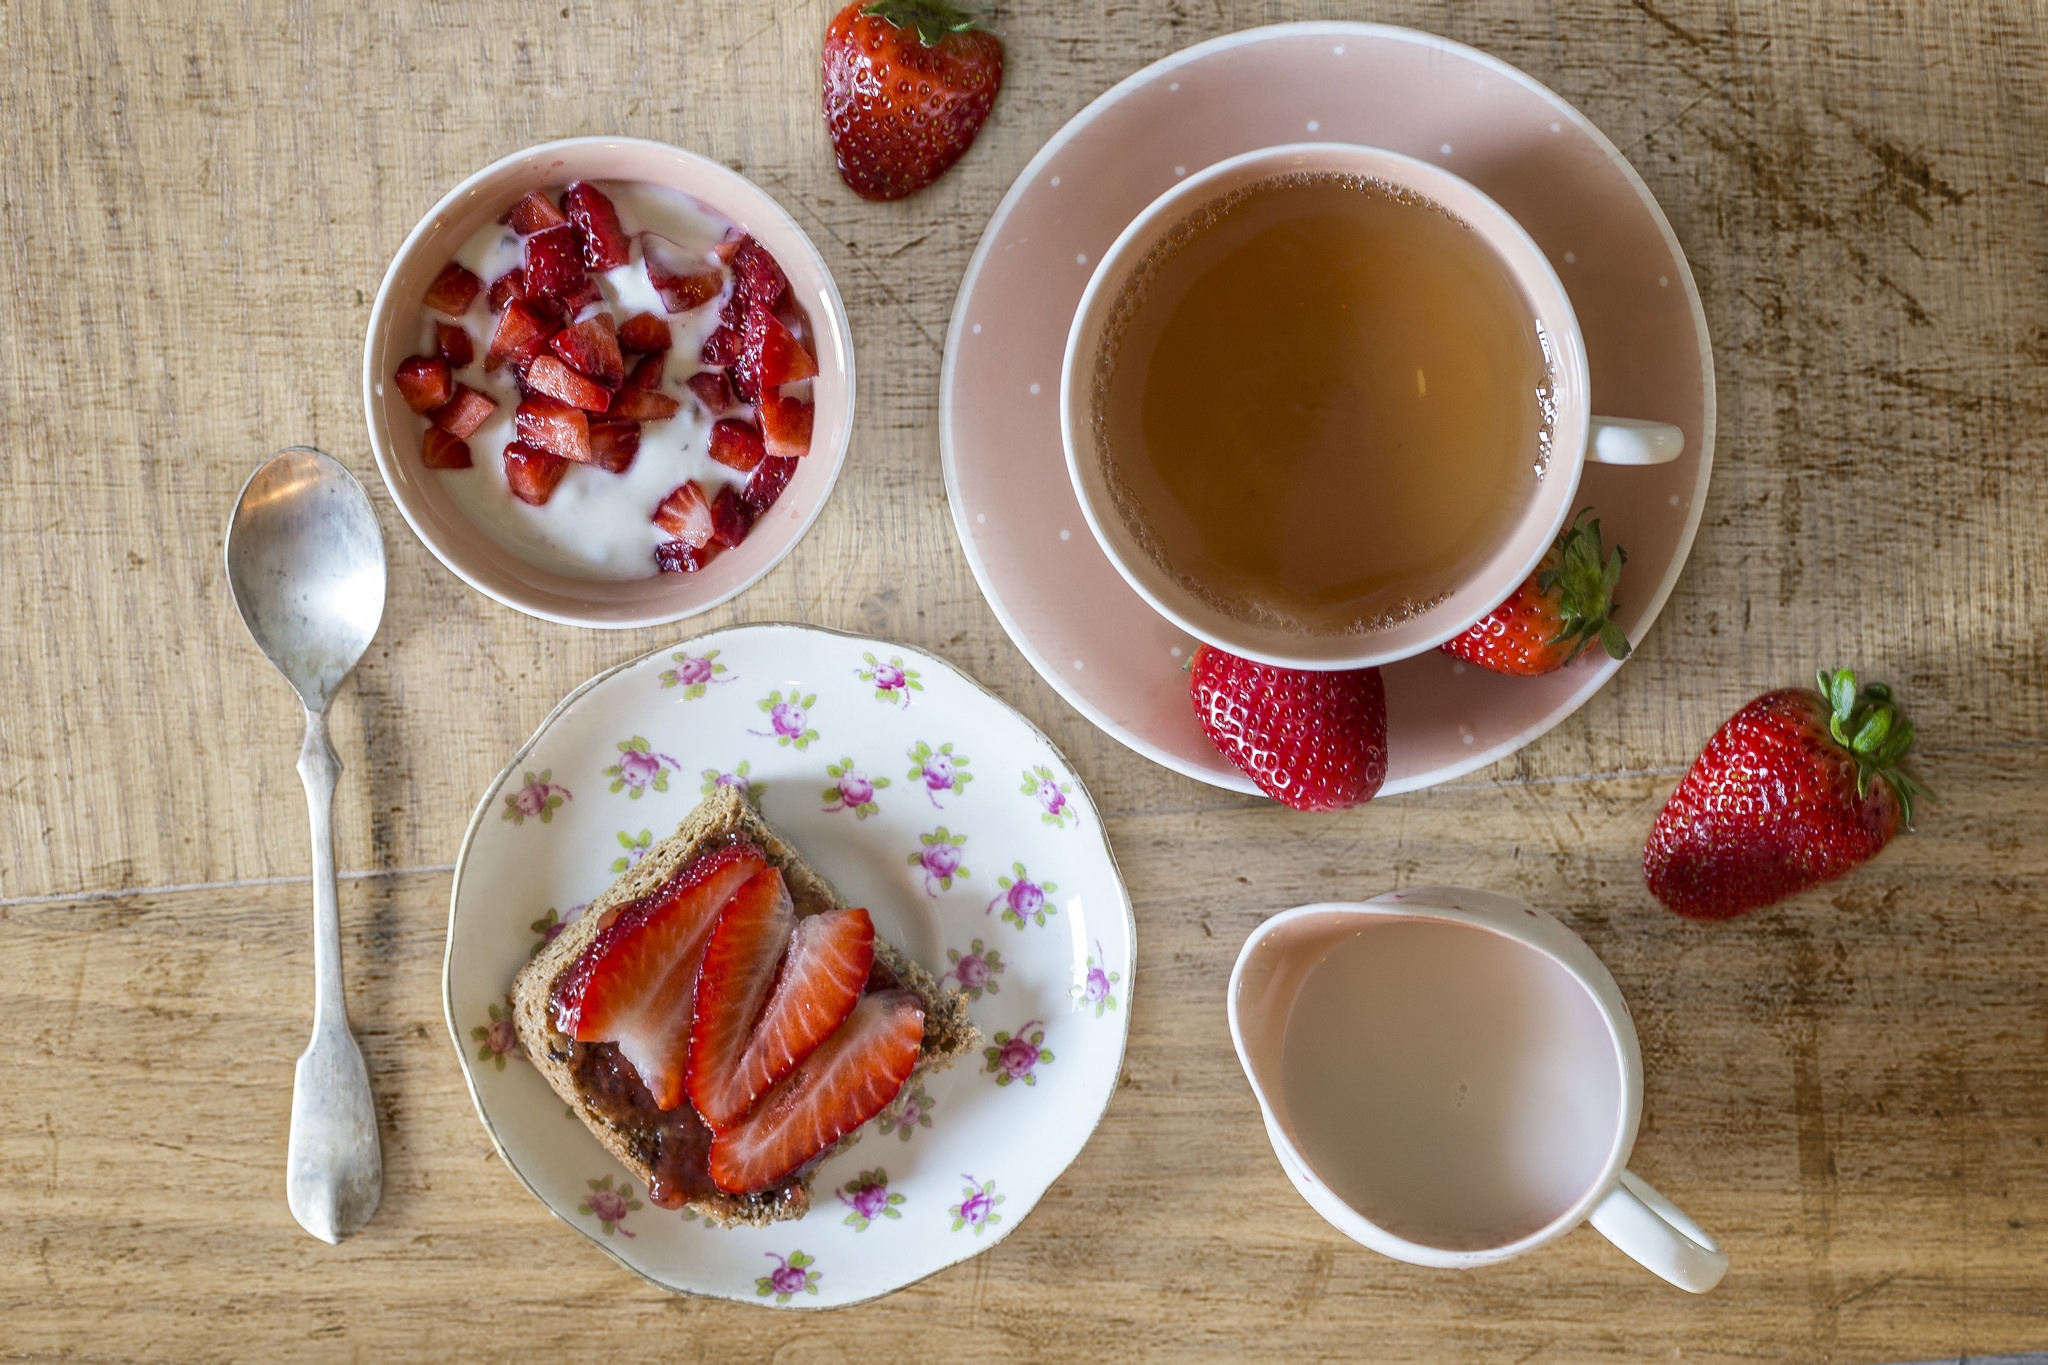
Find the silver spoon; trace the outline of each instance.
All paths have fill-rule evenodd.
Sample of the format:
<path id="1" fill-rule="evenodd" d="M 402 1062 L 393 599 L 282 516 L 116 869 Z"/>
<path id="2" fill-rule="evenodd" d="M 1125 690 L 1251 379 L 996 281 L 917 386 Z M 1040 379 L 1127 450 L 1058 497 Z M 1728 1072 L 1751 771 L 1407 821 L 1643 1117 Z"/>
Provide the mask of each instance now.
<path id="1" fill-rule="evenodd" d="M 376 1119 L 365 1063 L 349 1028 L 344 997 L 331 821 L 333 794 L 342 767 L 327 738 L 326 712 L 334 694 L 376 634 L 385 600 L 386 568 L 382 534 L 362 486 L 340 463 L 318 450 L 298 446 L 278 452 L 251 474 L 234 507 L 225 544 L 226 570 L 232 598 L 257 645 L 293 686 L 305 707 L 305 735 L 297 767 L 307 791 L 312 836 L 316 993 L 313 1037 L 296 1065 L 287 1162 L 287 1197 L 292 1214 L 310 1234 L 335 1244 L 367 1224 L 381 1198 L 382 1165 Z"/>

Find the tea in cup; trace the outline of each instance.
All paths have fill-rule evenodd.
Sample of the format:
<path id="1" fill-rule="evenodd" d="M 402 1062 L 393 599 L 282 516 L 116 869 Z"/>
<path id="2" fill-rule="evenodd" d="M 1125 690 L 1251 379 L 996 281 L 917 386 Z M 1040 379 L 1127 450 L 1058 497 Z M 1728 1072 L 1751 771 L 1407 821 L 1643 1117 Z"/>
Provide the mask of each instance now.
<path id="1" fill-rule="evenodd" d="M 1429 164 L 1380 149 L 1320 143 L 1266 149 L 1222 162 L 1174 187 L 1133 221 L 1098 265 L 1070 330 L 1062 381 L 1062 423 L 1070 474 L 1091 529 L 1123 576 L 1160 611 L 1198 637 L 1239 655 L 1291 667 L 1336 668 L 1391 662 L 1448 640 L 1497 605 L 1532 571 L 1569 516 L 1584 460 L 1650 464 L 1678 457 L 1684 440 L 1675 427 L 1591 417 L 1584 346 L 1567 296 L 1541 252 L 1507 213 L 1466 182 Z"/>
<path id="2" fill-rule="evenodd" d="M 1463 888 L 1435 887 L 1385 895 L 1361 904 L 1323 904 L 1287 911 L 1265 922 L 1247 941 L 1231 978 L 1228 1005 L 1232 1035 L 1284 1171 L 1315 1210 L 1354 1240 L 1397 1259 L 1430 1266 L 1465 1267 L 1498 1262 L 1542 1246 L 1589 1220 L 1621 1250 L 1678 1287 L 1703 1293 L 1719 1283 L 1728 1261 L 1713 1238 L 1625 1167 L 1641 1117 L 1642 1067 L 1635 1031 L 1614 979 L 1587 946 L 1558 920 L 1512 897 Z"/>

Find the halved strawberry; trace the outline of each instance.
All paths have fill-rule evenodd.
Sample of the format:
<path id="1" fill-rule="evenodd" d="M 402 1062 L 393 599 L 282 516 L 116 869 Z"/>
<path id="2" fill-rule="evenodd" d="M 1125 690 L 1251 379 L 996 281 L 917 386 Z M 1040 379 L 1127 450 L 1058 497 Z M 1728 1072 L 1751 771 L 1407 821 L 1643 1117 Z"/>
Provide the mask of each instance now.
<path id="1" fill-rule="evenodd" d="M 423 298 L 424 305 L 453 317 L 460 317 L 468 310 L 482 285 L 477 276 L 456 262 L 451 261 L 427 288 Z"/>
<path id="2" fill-rule="evenodd" d="M 614 397 L 610 415 L 644 421 L 660 420 L 672 417 L 680 410 L 680 401 L 670 395 L 629 384 L 621 388 Z"/>
<path id="3" fill-rule="evenodd" d="M 731 262 L 738 288 L 744 292 L 750 308 L 773 312 L 787 291 L 787 280 L 779 265 L 765 248 L 749 236 L 740 243 L 733 254 Z"/>
<path id="4" fill-rule="evenodd" d="M 707 337 L 700 351 L 700 362 L 706 365 L 723 367 L 733 365 L 739 357 L 742 339 L 739 330 L 731 325 L 723 323 Z"/>
<path id="5" fill-rule="evenodd" d="M 441 358 L 414 355 L 401 362 L 395 372 L 394 383 L 413 412 L 422 413 L 441 406 L 450 399 L 452 382 L 449 363 Z"/>
<path id="6" fill-rule="evenodd" d="M 656 352 L 644 355 L 638 360 L 624 382 L 626 387 L 648 390 L 660 390 L 665 376 L 667 357 L 665 353 Z"/>
<path id="7" fill-rule="evenodd" d="M 724 288 L 724 274 L 703 255 L 688 252 L 673 241 L 654 233 L 642 233 L 641 238 L 643 261 L 649 281 L 661 297 L 666 311 L 671 314 L 687 312 L 716 298 Z"/>
<path id="8" fill-rule="evenodd" d="M 545 505 L 570 466 L 568 461 L 548 451 L 521 441 L 507 443 L 503 453 L 504 470 L 512 493 L 521 500 L 531 505 Z"/>
<path id="9" fill-rule="evenodd" d="M 601 931 L 555 993 L 557 1025 L 579 1042 L 613 1041 L 632 1065 L 661 1109 L 676 1109 L 682 1102 L 696 986 L 704 945 L 728 899 L 767 865 L 758 848 L 740 842 L 706 854 Z M 574 990 L 573 1002 L 566 998 L 565 987 Z"/>
<path id="10" fill-rule="evenodd" d="M 529 294 L 564 297 L 585 282 L 587 275 L 581 259 L 581 248 L 576 228 L 566 224 L 545 229 L 526 239 L 523 258 L 524 286 Z"/>
<path id="11" fill-rule="evenodd" d="M 525 297 L 524 272 L 520 267 L 514 267 L 489 285 L 488 306 L 493 313 L 499 312 L 512 300 Z"/>
<path id="12" fill-rule="evenodd" d="M 797 925 L 796 911 L 780 870 L 769 867 L 740 888 L 722 910 L 706 945 L 697 985 L 685 1085 L 693 1105 L 715 1130 L 730 1126 L 768 1086 L 752 1089 L 738 1071 L 761 1013 Z"/>
<path id="13" fill-rule="evenodd" d="M 791 1174 L 871 1118 L 894 1099 L 918 1062 L 924 1033 L 924 1009 L 920 997 L 906 989 L 863 995 L 844 1024 L 771 1090 L 745 1118 L 713 1139 L 708 1161 L 712 1178 L 721 1189 L 734 1193 L 755 1192 Z"/>
<path id="14" fill-rule="evenodd" d="M 665 318 L 649 313 L 639 313 L 618 326 L 617 335 L 618 344 L 626 350 L 644 353 L 666 352 L 672 348 L 674 340 L 672 326 Z"/>
<path id="15" fill-rule="evenodd" d="M 749 481 L 743 495 L 747 504 L 758 519 L 775 503 L 794 474 L 799 463 L 797 459 L 771 456 L 763 460 Z"/>
<path id="16" fill-rule="evenodd" d="M 613 473 L 621 473 L 631 466 L 637 454 L 641 437 L 640 424 L 634 421 L 602 418 L 590 420 L 591 463 Z"/>
<path id="17" fill-rule="evenodd" d="M 606 388 L 616 388 L 622 380 L 625 372 L 620 342 L 611 315 L 601 313 L 576 323 L 553 336 L 548 343 L 552 350 L 578 372 Z"/>
<path id="18" fill-rule="evenodd" d="M 591 462 L 588 418 L 582 410 L 548 396 L 536 395 L 519 404 L 515 413 L 515 423 L 519 440 L 547 451 L 562 458 L 582 463 Z"/>
<path id="19" fill-rule="evenodd" d="M 436 346 L 438 354 L 453 369 L 461 369 L 473 363 L 475 353 L 473 339 L 464 327 L 454 324 L 436 324 Z"/>
<path id="20" fill-rule="evenodd" d="M 503 220 L 522 236 L 565 225 L 569 220 L 543 190 L 535 190 L 522 198 L 508 211 Z"/>
<path id="21" fill-rule="evenodd" d="M 510 301 L 500 315 L 487 349 L 485 367 L 487 371 L 495 371 L 507 363 L 524 361 L 539 352 L 555 329 L 530 301 L 522 298 Z"/>
<path id="22" fill-rule="evenodd" d="M 629 263 L 630 241 L 622 226 L 615 206 L 608 196 L 589 182 L 577 181 L 570 184 L 564 194 L 563 207 L 569 220 L 583 235 L 583 262 L 590 270 L 606 270 Z"/>
<path id="23" fill-rule="evenodd" d="M 432 424 L 461 440 L 466 440 L 496 409 L 498 404 L 496 400 L 472 388 L 458 383 L 447 403 L 427 414 Z"/>
<path id="24" fill-rule="evenodd" d="M 737 419 L 722 419 L 713 425 L 709 438 L 707 453 L 711 459 L 728 467 L 743 472 L 751 472 L 760 464 L 766 453 L 761 437 L 751 426 Z"/>
<path id="25" fill-rule="evenodd" d="M 685 384 L 714 417 L 719 416 L 735 404 L 728 381 L 721 370 L 703 370 L 689 377 Z"/>
<path id="26" fill-rule="evenodd" d="M 602 413 L 610 407 L 611 391 L 572 369 L 554 354 L 541 354 L 533 359 L 521 376 L 530 391 L 554 398 L 587 412 Z"/>
<path id="27" fill-rule="evenodd" d="M 712 502 L 713 538 L 715 542 L 729 548 L 736 548 L 743 542 L 754 520 L 751 510 L 746 507 L 742 496 L 733 485 L 722 486 Z"/>
<path id="28" fill-rule="evenodd" d="M 781 458 L 796 458 L 807 454 L 810 447 L 814 415 L 814 404 L 800 400 L 767 396 L 760 405 L 760 418 L 764 443 L 768 453 Z"/>
<path id="29" fill-rule="evenodd" d="M 701 570 L 723 549 L 714 542 L 698 547 L 681 540 L 670 540 L 657 545 L 655 553 L 658 568 L 663 572 L 691 573 Z"/>
<path id="30" fill-rule="evenodd" d="M 421 452 L 423 465 L 432 469 L 467 469 L 472 467 L 471 453 L 466 442 L 437 427 L 430 426 L 424 433 Z"/>
<path id="31" fill-rule="evenodd" d="M 671 491 L 656 508 L 651 520 L 671 535 L 694 548 L 701 548 L 711 541 L 714 530 L 709 500 L 700 485 L 693 480 L 686 480 Z"/>

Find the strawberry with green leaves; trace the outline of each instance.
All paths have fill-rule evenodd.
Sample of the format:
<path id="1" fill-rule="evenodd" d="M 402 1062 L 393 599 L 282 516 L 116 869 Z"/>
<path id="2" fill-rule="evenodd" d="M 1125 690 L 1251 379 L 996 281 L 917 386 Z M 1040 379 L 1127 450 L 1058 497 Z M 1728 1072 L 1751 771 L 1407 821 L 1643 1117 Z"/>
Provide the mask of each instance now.
<path id="1" fill-rule="evenodd" d="M 1786 689 L 1759 696 L 1718 729 L 1657 817 L 1644 851 L 1644 875 L 1651 893 L 1669 909 L 1688 918 L 1716 920 L 1742 915 L 1843 875 L 1881 851 L 1902 824 L 1911 825 L 1913 801 L 1926 791 L 1898 767 L 1914 737 L 1914 725 L 1899 712 L 1890 689 L 1876 682 L 1858 689 L 1853 671 L 1819 672 L 1819 690 Z"/>
<path id="2" fill-rule="evenodd" d="M 1627 555 L 1619 545 L 1603 557 L 1599 520 L 1586 521 L 1592 509 L 1587 508 L 1567 527 L 1530 577 L 1503 603 L 1464 632 L 1441 646 L 1442 651 L 1497 672 L 1521 676 L 1539 676 L 1565 667 L 1596 640 L 1617 660 L 1627 658 L 1631 648 L 1624 632 L 1610 618 L 1613 608 L 1612 595 Z"/>
<path id="3" fill-rule="evenodd" d="M 1003 46 L 997 36 L 981 27 L 981 16 L 941 0 L 853 0 L 832 19 L 823 44 L 823 111 L 842 179 L 863 198 L 883 201 L 902 198 L 934 182 L 969 148 L 987 117 L 1003 79 Z"/>

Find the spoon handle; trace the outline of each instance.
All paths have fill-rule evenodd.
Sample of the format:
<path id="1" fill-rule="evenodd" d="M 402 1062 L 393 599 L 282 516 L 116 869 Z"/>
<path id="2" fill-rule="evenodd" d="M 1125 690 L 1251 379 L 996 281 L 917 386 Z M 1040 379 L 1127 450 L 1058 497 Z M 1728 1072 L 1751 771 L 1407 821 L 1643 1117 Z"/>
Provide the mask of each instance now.
<path id="1" fill-rule="evenodd" d="M 343 990 L 337 892 L 332 839 L 332 801 L 342 764 L 328 741 L 325 714 L 309 708 L 298 768 L 307 792 L 312 841 L 316 991 L 313 1035 L 296 1066 L 287 1163 L 287 1197 L 293 1216 L 310 1234 L 334 1244 L 360 1228 L 372 1216 L 381 1196 L 381 1156 L 374 1105 L 363 1058 L 349 1030 Z"/>

